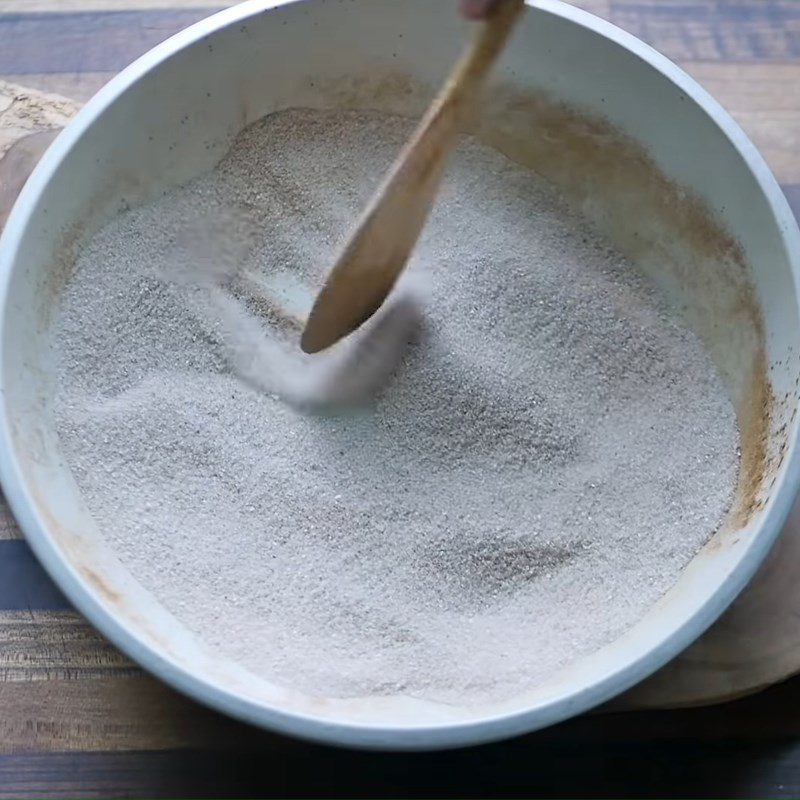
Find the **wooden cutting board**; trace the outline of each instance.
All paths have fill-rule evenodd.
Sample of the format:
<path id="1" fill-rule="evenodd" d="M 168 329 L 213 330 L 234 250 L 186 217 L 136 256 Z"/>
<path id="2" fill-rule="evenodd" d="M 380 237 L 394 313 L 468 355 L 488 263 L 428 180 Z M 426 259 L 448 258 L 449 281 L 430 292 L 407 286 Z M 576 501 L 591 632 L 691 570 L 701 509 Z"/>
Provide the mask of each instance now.
<path id="1" fill-rule="evenodd" d="M 0 724 L 0 736 L 8 747 L 24 747 L 31 741 L 30 720 L 37 720 L 36 741 L 52 736 L 54 744 L 76 749 L 101 744 L 115 749 L 200 746 L 219 736 L 219 719 L 146 676 L 105 642 L 66 604 L 35 563 L 4 503 L 0 498 L 0 544 L 13 544 L 15 585 L 5 592 L 17 591 L 21 597 L 35 584 L 37 597 L 47 596 L 53 599 L 38 610 L 21 599 L 18 611 L 0 611 L 0 704 L 8 712 Z M 800 508 L 798 504 L 767 562 L 743 595 L 710 631 L 668 666 L 609 706 L 615 709 L 665 708 L 718 703 L 747 695 L 800 672 L 800 582 L 795 578 L 800 560 Z M 0 81 L 0 227 L 33 166 L 57 133 L 79 107 L 72 101 Z M 3 558 L 10 558 L 11 548 L 0 549 L 0 577 L 3 573 Z"/>

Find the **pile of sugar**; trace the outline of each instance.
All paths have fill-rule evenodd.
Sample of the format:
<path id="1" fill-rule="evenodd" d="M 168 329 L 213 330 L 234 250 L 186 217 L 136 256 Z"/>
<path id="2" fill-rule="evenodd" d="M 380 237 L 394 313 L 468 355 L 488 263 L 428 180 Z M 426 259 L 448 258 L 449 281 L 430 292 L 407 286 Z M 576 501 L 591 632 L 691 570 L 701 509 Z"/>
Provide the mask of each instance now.
<path id="1" fill-rule="evenodd" d="M 359 409 L 309 413 L 241 381 L 203 297 L 214 289 L 165 278 L 193 218 L 229 220 L 203 243 L 214 258 L 238 259 L 251 274 L 293 273 L 313 285 L 326 269 L 340 240 L 409 132 L 408 121 L 373 113 L 291 110 L 269 116 L 242 133 L 216 170 L 145 207 L 125 212 L 96 235 L 80 253 L 62 304 L 55 340 L 60 366 L 55 412 L 63 449 L 91 513 L 127 567 L 168 609 L 207 642 L 262 676 L 317 695 L 347 696 L 400 693 L 446 702 L 470 703 L 511 697 L 622 634 L 665 592 L 719 524 L 731 501 L 738 465 L 738 433 L 732 408 L 709 356 L 648 283 L 540 178 L 473 140 L 465 139 L 450 166 L 445 186 L 410 268 L 426 285 L 424 329 L 373 403 Z M 275 324 L 267 307 L 233 285 L 224 295 L 260 331 Z"/>

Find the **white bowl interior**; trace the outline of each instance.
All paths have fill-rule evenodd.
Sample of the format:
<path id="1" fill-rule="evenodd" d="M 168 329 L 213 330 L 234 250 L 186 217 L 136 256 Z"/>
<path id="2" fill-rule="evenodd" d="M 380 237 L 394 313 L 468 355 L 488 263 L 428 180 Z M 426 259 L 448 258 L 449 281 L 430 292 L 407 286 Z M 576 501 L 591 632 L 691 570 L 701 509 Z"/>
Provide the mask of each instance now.
<path id="1" fill-rule="evenodd" d="M 312 697 L 271 684 L 211 650 L 165 610 L 118 561 L 89 514 L 61 454 L 50 411 L 54 385 L 49 329 L 78 244 L 120 209 L 141 202 L 214 166 L 241 128 L 272 111 L 291 106 L 360 107 L 417 115 L 457 54 L 464 32 L 453 23 L 452 3 L 421 0 L 308 0 L 272 8 L 250 3 L 187 32 L 143 60 L 105 89 L 47 155 L 10 222 L 2 258 L 8 279 L 2 321 L 2 381 L 10 460 L 4 476 L 9 498 L 40 558 L 78 605 L 106 633 L 138 659 L 192 694 L 254 721 L 340 741 L 395 745 L 412 729 L 451 730 L 430 742 L 457 743 L 539 727 L 602 701 L 653 670 L 699 634 L 719 614 L 756 568 L 778 531 L 794 486 L 785 456 L 794 440 L 800 363 L 795 348 L 800 320 L 790 244 L 796 232 L 775 194 L 778 188 L 749 144 L 705 96 L 667 62 L 605 24 L 550 1 L 529 9 L 497 73 L 479 135 L 513 158 L 533 166 L 552 180 L 668 293 L 712 353 L 730 391 L 742 430 L 742 472 L 737 502 L 726 525 L 690 565 L 672 591 L 622 638 L 512 701 L 483 706 L 456 707 L 399 696 L 343 699 Z M 311 719 L 360 729 L 351 737 L 305 724 Z"/>

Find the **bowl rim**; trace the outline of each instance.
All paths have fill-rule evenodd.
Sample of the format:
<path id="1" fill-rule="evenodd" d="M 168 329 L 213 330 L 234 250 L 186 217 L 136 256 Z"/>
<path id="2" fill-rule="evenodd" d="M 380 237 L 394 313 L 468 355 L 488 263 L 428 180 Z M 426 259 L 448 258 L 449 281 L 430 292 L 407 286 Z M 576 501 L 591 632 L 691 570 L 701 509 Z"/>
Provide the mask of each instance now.
<path id="1" fill-rule="evenodd" d="M 32 499 L 13 450 L 4 382 L 5 369 L 0 369 L 0 481 L 11 509 L 37 558 L 73 605 L 104 636 L 137 663 L 175 689 L 201 703 L 245 722 L 311 741 L 369 749 L 420 750 L 449 748 L 494 741 L 537 730 L 589 710 L 621 693 L 656 671 L 689 645 L 719 617 L 755 573 L 780 533 L 800 486 L 799 428 L 791 432 L 785 464 L 771 504 L 747 551 L 713 594 L 687 617 L 658 646 L 593 684 L 525 709 L 474 720 L 430 724 L 396 725 L 343 722 L 283 709 L 250 700 L 198 676 L 155 651 L 105 607 L 61 555 Z M 89 101 L 50 146 L 32 174 L 14 206 L 0 240 L 0 325 L 4 324 L 12 271 L 29 219 L 49 181 L 69 151 L 107 107 L 145 75 L 179 51 L 217 31 L 272 9 L 302 0 L 249 0 L 199 21 L 150 50 L 118 74 Z M 559 0 L 526 0 L 527 6 L 585 28 L 633 54 L 660 73 L 700 107 L 728 139 L 753 175 L 776 221 L 788 256 L 800 305 L 800 230 L 783 192 L 760 153 L 723 107 L 691 77 L 658 51 L 613 24 Z"/>

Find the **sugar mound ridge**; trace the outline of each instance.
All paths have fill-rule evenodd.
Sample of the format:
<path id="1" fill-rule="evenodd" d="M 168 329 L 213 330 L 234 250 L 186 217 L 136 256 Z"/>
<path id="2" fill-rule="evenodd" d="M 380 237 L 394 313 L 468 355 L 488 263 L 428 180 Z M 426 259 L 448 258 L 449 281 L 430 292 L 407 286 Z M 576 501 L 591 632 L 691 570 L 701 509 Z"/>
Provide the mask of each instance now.
<path id="1" fill-rule="evenodd" d="M 269 116 L 242 133 L 217 169 L 149 205 L 123 213 L 83 247 L 63 299 L 55 340 L 60 372 L 54 413 L 65 456 L 95 520 L 126 566 L 174 614 L 208 643 L 262 676 L 313 694 L 339 696 L 402 693 L 448 703 L 472 703 L 510 698 L 622 634 L 667 590 L 720 523 L 731 501 L 738 465 L 738 435 L 733 409 L 707 353 L 650 285 L 539 177 L 468 138 L 453 159 L 442 195 L 412 260 L 409 277 L 424 281 L 424 326 L 409 348 L 376 359 L 389 366 L 367 393 L 378 395 L 361 406 L 339 407 L 359 394 L 337 383 L 347 370 L 305 382 L 297 375 L 316 369 L 295 350 L 297 333 L 253 285 L 279 273 L 315 287 L 339 242 L 409 132 L 408 121 L 375 113 L 290 110 Z M 324 385 L 333 403 L 308 404 Z"/>

